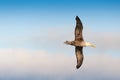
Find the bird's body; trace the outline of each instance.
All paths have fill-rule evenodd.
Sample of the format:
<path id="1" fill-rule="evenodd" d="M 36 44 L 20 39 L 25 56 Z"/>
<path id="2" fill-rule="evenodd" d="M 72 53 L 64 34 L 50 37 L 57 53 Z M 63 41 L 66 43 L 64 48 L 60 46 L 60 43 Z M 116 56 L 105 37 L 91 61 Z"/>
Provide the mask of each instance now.
<path id="1" fill-rule="evenodd" d="M 82 33 L 83 27 L 82 23 L 78 16 L 76 16 L 76 25 L 74 35 L 75 33 L 75 40 L 73 41 L 67 41 L 64 43 L 70 45 L 75 46 L 75 50 L 77 61 L 76 69 L 77 67 L 77 69 L 82 65 L 83 59 L 83 50 L 82 52 L 83 47 L 89 46 L 94 47 L 96 47 L 94 45 L 88 42 L 86 42 L 84 41 Z"/>

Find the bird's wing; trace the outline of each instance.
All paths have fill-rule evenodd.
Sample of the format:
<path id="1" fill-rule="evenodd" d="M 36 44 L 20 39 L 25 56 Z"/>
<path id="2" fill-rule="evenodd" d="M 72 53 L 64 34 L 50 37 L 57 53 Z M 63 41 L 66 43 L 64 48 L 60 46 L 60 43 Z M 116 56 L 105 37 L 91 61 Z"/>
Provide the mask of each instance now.
<path id="1" fill-rule="evenodd" d="M 83 29 L 82 23 L 78 16 L 76 16 L 76 21 L 75 34 L 75 41 L 83 41 L 82 31 Z"/>
<path id="2" fill-rule="evenodd" d="M 77 63 L 76 68 L 78 69 L 82 64 L 83 60 L 83 56 L 82 49 L 84 47 L 75 47 L 75 51 L 77 60 Z"/>

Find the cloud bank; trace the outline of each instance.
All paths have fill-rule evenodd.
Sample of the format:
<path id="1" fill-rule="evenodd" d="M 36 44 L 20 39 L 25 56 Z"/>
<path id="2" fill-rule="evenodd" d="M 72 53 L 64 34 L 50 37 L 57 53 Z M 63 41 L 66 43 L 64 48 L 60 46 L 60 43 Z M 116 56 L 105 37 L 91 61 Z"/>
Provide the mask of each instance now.
<path id="1" fill-rule="evenodd" d="M 76 80 L 82 79 L 87 80 L 99 80 L 104 79 L 115 80 L 119 80 L 120 78 L 119 73 L 120 75 L 120 64 L 120 60 L 119 58 L 115 58 L 111 56 L 107 55 L 100 54 L 86 55 L 85 56 L 84 62 L 81 68 L 78 70 L 75 69 L 76 61 L 75 55 L 73 56 L 68 55 L 59 53 L 55 54 L 51 54 L 48 52 L 43 51 L 41 50 L 35 51 L 18 48 L 14 49 L 10 48 L 1 48 L 0 51 L 0 60 L 0 78 L 4 80 L 7 79 L 21 79 L 26 80 L 28 79 L 33 80 L 37 80 L 39 79 L 44 80 L 48 79 L 49 80 L 71 80 L 77 79 Z"/>

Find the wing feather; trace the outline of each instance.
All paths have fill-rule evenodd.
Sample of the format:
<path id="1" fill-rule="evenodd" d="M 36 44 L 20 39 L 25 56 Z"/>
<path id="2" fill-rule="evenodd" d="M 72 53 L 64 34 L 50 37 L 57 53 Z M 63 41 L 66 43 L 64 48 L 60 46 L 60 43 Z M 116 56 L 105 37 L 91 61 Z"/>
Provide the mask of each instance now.
<path id="1" fill-rule="evenodd" d="M 75 47 L 75 51 L 77 60 L 77 64 L 76 67 L 77 69 L 80 68 L 81 64 L 82 66 L 83 60 L 83 55 L 82 51 L 83 47 Z"/>
<path id="2" fill-rule="evenodd" d="M 78 16 L 76 16 L 76 21 L 75 34 L 75 41 L 82 41 L 83 39 L 82 32 L 83 28 L 82 23 Z"/>

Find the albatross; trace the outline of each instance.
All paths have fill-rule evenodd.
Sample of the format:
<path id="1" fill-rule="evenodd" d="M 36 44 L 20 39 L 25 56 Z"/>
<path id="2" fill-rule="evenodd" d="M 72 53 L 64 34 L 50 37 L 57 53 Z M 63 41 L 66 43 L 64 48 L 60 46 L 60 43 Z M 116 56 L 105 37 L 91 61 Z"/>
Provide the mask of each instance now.
<path id="1" fill-rule="evenodd" d="M 75 50 L 77 62 L 76 68 L 79 69 L 83 62 L 83 50 L 82 52 L 83 47 L 90 46 L 90 47 L 94 47 L 95 49 L 95 45 L 89 42 L 86 42 L 84 41 L 82 33 L 83 27 L 82 23 L 79 17 L 77 15 L 75 19 L 76 19 L 76 25 L 74 33 L 75 35 L 75 40 L 73 41 L 69 41 L 63 42 L 68 45 L 75 46 Z"/>

